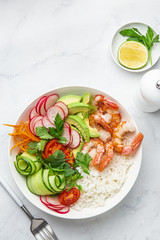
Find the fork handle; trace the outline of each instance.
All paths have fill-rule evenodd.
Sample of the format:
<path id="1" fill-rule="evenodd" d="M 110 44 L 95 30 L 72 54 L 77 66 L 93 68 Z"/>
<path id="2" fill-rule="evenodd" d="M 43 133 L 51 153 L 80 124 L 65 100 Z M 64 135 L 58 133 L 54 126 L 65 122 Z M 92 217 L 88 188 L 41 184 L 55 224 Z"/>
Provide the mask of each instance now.
<path id="1" fill-rule="evenodd" d="M 19 207 L 22 207 L 23 204 L 19 198 L 15 193 L 4 179 L 0 176 L 0 182 L 4 188 L 10 195 L 15 202 L 16 202 Z"/>

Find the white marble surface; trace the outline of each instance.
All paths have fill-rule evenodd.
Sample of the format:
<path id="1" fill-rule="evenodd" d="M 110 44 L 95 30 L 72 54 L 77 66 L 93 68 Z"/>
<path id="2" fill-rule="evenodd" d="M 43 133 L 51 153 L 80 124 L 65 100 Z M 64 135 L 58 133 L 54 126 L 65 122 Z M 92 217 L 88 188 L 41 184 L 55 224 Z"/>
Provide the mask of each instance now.
<path id="1" fill-rule="evenodd" d="M 133 240 L 159 240 L 160 236 L 160 149 L 160 111 L 153 113 L 144 113 L 137 109 L 132 102 L 135 89 L 143 73 L 130 73 L 119 68 L 113 61 L 110 54 L 110 42 L 114 32 L 123 24 L 133 21 L 141 21 L 149 24 L 160 30 L 160 2 L 156 0 L 149 1 L 121 0 L 117 1 L 97 0 L 8 0 L 0 0 L 0 94 L 1 98 L 0 117 L 0 123 L 14 123 L 21 112 L 32 100 L 47 91 L 58 87 L 72 85 L 83 85 L 93 87 L 107 92 L 121 102 L 134 117 L 140 130 L 144 133 L 145 137 L 143 144 L 143 158 L 141 170 L 135 185 L 127 196 L 118 206 L 106 213 L 94 218 L 79 221 L 65 220 L 48 215 L 34 207 L 20 192 L 11 175 L 8 162 L 8 133 L 10 129 L 1 125 L 0 146 L 1 157 L 0 164 L 0 173 L 8 182 L 23 201 L 27 208 L 37 217 L 43 217 L 52 225 L 60 240 Z M 0 186 L 0 240 L 29 240 L 34 239 L 29 230 L 29 220 Z M 154 67 L 160 68 L 160 61 Z"/>

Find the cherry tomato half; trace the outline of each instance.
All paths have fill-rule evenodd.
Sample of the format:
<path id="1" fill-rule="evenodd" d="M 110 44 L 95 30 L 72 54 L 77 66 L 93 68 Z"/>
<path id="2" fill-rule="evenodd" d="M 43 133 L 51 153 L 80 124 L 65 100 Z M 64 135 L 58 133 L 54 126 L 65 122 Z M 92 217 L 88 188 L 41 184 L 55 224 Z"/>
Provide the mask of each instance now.
<path id="1" fill-rule="evenodd" d="M 60 194 L 59 199 L 60 203 L 64 205 L 68 205 L 67 206 L 71 205 L 76 202 L 79 198 L 80 196 L 80 192 L 78 188 L 73 188 L 70 190 L 69 191 L 65 190 Z"/>
<path id="2" fill-rule="evenodd" d="M 56 151 L 61 149 L 61 145 L 62 144 L 58 143 L 57 139 L 52 139 L 51 141 L 46 144 L 44 152 L 45 153 L 45 157 L 48 158 L 49 156 L 50 155 L 51 155 Z"/>

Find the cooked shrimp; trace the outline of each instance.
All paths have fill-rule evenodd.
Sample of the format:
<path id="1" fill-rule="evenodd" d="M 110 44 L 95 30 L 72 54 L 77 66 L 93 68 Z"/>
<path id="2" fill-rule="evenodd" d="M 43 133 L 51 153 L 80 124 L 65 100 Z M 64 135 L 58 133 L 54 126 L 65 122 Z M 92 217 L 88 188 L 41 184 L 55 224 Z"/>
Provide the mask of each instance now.
<path id="1" fill-rule="evenodd" d="M 118 124 L 119 123 L 121 122 L 121 116 L 119 111 L 115 109 L 111 108 L 107 106 L 103 103 L 102 102 L 99 108 L 99 111 L 104 114 L 105 113 L 109 113 L 107 114 L 111 117 L 111 121 L 110 124 L 109 124 L 112 129 L 116 127 Z"/>
<path id="2" fill-rule="evenodd" d="M 85 155 L 85 153 L 89 153 L 89 152 L 92 148 L 96 148 L 96 155 L 94 157 L 92 162 L 93 166 L 94 166 L 98 165 L 101 160 L 101 158 L 105 150 L 104 147 L 103 143 L 100 139 L 96 138 L 93 139 L 92 137 L 91 140 L 89 142 L 85 142 L 83 147 L 82 151 Z"/>
<path id="3" fill-rule="evenodd" d="M 112 160 L 114 154 L 113 152 L 114 146 L 112 141 L 110 141 L 105 144 L 105 149 L 106 151 L 105 156 L 101 161 L 98 167 L 98 170 L 101 171 L 105 168 L 108 163 Z"/>
<path id="4" fill-rule="evenodd" d="M 98 131 L 100 135 L 100 137 L 99 138 L 105 143 L 109 141 L 110 139 L 111 141 L 111 134 L 107 131 L 100 127 L 99 126 Z"/>
<path id="5" fill-rule="evenodd" d="M 141 143 L 143 139 L 143 135 L 142 133 L 138 133 L 135 137 L 131 143 L 131 144 L 125 146 L 123 142 L 123 135 L 128 132 L 134 132 L 136 130 L 134 125 L 133 124 L 129 122 L 124 121 L 120 123 L 119 123 L 115 129 L 114 129 L 112 137 L 113 137 L 113 142 L 115 150 L 119 153 L 123 155 L 128 155 L 133 153 L 138 147 Z"/>
<path id="6" fill-rule="evenodd" d="M 105 96 L 101 95 L 95 95 L 93 102 L 93 104 L 97 106 L 102 103 L 103 103 L 107 106 L 117 110 L 119 109 L 118 105 L 112 101 L 112 100 Z"/>
<path id="7" fill-rule="evenodd" d="M 108 122 L 107 121 L 109 120 L 106 119 L 106 115 L 96 114 L 92 114 L 91 116 L 90 114 L 90 119 L 93 123 L 93 121 L 97 123 L 98 124 L 99 124 L 107 131 L 111 133 L 112 133 L 112 131 L 111 127 L 110 127 Z"/>

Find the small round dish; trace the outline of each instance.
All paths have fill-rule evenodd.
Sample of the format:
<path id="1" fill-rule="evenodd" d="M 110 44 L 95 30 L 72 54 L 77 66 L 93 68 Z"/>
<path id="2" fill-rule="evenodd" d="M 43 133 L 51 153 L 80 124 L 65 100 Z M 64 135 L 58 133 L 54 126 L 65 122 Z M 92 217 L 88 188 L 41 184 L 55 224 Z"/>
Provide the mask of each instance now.
<path id="1" fill-rule="evenodd" d="M 14 165 L 15 158 L 18 152 L 16 148 L 10 153 L 10 150 L 13 145 L 13 138 L 10 138 L 9 150 L 9 163 L 12 174 L 15 181 L 17 185 L 26 198 L 33 204 L 40 209 L 45 212 L 51 215 L 62 218 L 69 219 L 84 219 L 96 216 L 108 211 L 119 203 L 126 196 L 133 186 L 135 182 L 139 172 L 141 164 L 142 156 L 142 145 L 138 148 L 134 155 L 134 160 L 133 165 L 130 166 L 127 179 L 121 188 L 120 191 L 115 194 L 112 198 L 108 198 L 104 206 L 95 208 L 86 208 L 81 211 L 77 211 L 71 208 L 67 214 L 60 214 L 53 211 L 45 207 L 41 202 L 39 196 L 32 194 L 28 189 L 26 183 L 26 177 L 18 173 Z M 116 103 L 118 104 L 122 119 L 130 121 L 134 123 L 136 130 L 134 134 L 138 134 L 138 129 L 134 120 L 132 117 L 125 109 L 120 103 L 107 94 L 101 91 L 92 88 L 76 86 L 66 87 L 56 89 L 44 94 L 49 95 L 55 93 L 59 94 L 60 97 L 69 94 L 73 94 L 82 96 L 84 93 L 89 92 L 94 95 L 97 94 L 102 94 L 108 97 Z M 28 121 L 28 116 L 30 111 L 35 105 L 38 100 L 41 96 L 32 102 L 23 112 L 19 117 L 17 123 L 21 121 Z"/>
<path id="2" fill-rule="evenodd" d="M 138 29 L 141 33 L 145 35 L 147 31 L 148 26 L 150 26 L 155 34 L 160 34 L 151 26 L 143 23 L 137 22 L 134 22 L 124 25 L 117 30 L 113 37 L 111 44 L 111 54 L 114 61 L 118 66 L 127 71 L 134 72 L 142 72 L 147 70 L 154 66 L 155 64 L 158 60 L 160 56 L 160 43 L 155 43 L 152 47 L 151 51 L 152 59 L 152 66 L 149 59 L 147 63 L 144 67 L 135 70 L 127 68 L 121 65 L 118 60 L 117 53 L 118 55 L 118 50 L 121 44 L 126 41 L 127 37 L 122 36 L 119 32 L 124 29 L 132 28 L 134 27 Z"/>

